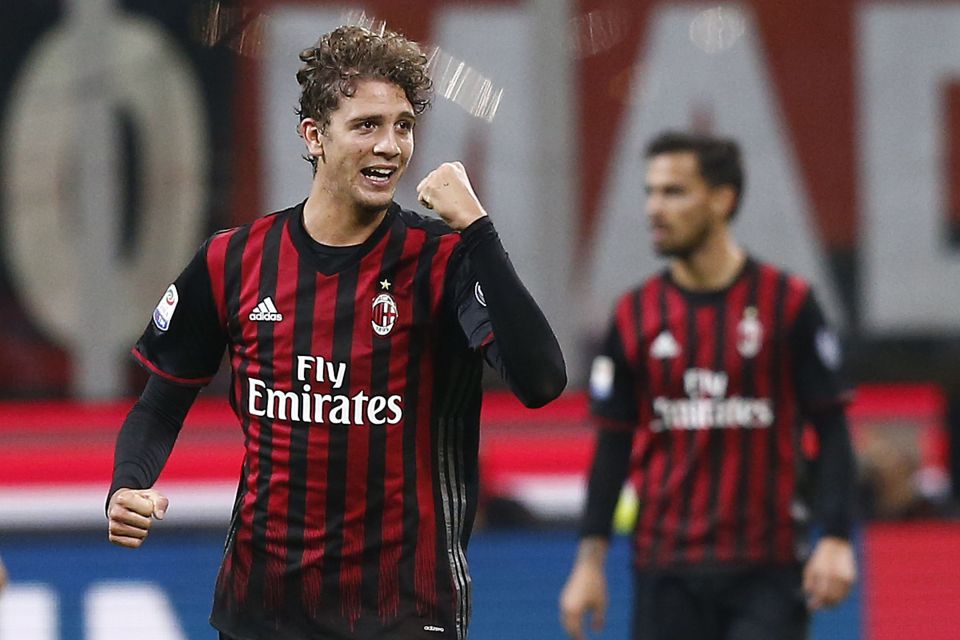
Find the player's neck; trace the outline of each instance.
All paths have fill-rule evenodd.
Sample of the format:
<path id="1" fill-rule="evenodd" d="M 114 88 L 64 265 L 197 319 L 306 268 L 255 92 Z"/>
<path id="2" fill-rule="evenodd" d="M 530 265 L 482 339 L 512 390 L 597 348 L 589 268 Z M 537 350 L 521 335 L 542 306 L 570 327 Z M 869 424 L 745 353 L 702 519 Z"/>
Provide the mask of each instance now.
<path id="1" fill-rule="evenodd" d="M 670 264 L 671 278 L 680 286 L 691 291 L 716 291 L 728 287 L 740 273 L 746 260 L 746 253 L 740 248 L 729 234 L 725 231 L 714 234 L 704 242 L 702 246 L 686 256 L 674 258 Z"/>
<path id="2" fill-rule="evenodd" d="M 304 225 L 307 232 L 315 241 L 328 246 L 351 246 L 361 244 L 376 230 L 386 214 L 387 209 L 376 211 L 363 209 L 339 199 L 315 180 L 304 207 Z"/>

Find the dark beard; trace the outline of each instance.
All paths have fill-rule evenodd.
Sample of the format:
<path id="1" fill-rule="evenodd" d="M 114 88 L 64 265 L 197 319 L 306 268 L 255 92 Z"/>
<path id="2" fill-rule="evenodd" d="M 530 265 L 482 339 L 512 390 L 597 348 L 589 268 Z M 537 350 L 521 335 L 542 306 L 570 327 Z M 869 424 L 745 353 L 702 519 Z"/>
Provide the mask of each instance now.
<path id="1" fill-rule="evenodd" d="M 658 256 L 667 258 L 683 260 L 688 258 L 705 244 L 711 232 L 710 224 L 704 224 L 696 233 L 692 239 L 682 246 L 660 249 L 654 248 Z"/>

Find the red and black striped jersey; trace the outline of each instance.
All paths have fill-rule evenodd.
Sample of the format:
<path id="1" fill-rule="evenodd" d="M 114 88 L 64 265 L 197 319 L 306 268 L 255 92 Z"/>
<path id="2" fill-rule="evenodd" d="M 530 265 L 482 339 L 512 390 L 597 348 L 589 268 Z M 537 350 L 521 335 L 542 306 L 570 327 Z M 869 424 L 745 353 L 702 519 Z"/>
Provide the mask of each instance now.
<path id="1" fill-rule="evenodd" d="M 843 402 L 846 394 L 839 380 L 840 355 L 837 339 L 828 327 L 807 283 L 772 266 L 750 259 L 730 287 L 714 292 L 688 292 L 672 281 L 668 270 L 655 276 L 619 299 L 601 354 L 594 362 L 591 374 L 591 408 L 603 428 L 634 430 L 630 475 L 640 504 L 635 533 L 636 562 L 642 566 L 797 562 L 809 509 L 807 491 L 809 483 L 799 443 L 804 415 Z"/>
<path id="2" fill-rule="evenodd" d="M 225 349 L 232 369 L 231 404 L 244 432 L 245 458 L 216 593 L 211 623 L 231 636 L 260 638 L 463 638 L 469 616 L 470 580 L 464 555 L 477 504 L 477 456 L 483 346 L 494 336 L 460 236 L 440 223 L 393 206 L 367 242 L 345 254 L 325 255 L 304 230 L 301 205 L 212 236 L 169 290 L 133 353 L 152 373 L 181 384 L 204 384 L 215 374 Z"/>

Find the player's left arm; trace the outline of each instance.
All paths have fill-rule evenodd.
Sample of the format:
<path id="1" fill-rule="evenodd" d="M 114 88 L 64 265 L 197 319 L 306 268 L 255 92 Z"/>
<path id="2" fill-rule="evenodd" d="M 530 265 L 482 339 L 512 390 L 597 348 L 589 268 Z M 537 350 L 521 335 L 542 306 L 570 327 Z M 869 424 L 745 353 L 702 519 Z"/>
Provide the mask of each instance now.
<path id="1" fill-rule="evenodd" d="M 819 442 L 819 477 L 815 479 L 823 533 L 804 569 L 803 586 L 811 609 L 836 605 L 846 597 L 857 578 L 857 569 L 853 547 L 850 541 L 855 500 L 856 469 L 845 408 L 848 392 L 841 379 L 841 353 L 838 339 L 826 322 L 820 308 L 812 294 L 808 294 L 798 315 L 793 331 L 793 348 L 797 389 L 803 413 L 816 429 Z"/>
<path id="2" fill-rule="evenodd" d="M 528 407 L 541 407 L 560 395 L 566 384 L 566 371 L 560 346 L 543 313 L 518 276 L 504 249 L 493 224 L 474 193 L 463 166 L 459 163 L 446 163 L 427 176 L 418 187 L 419 198 L 442 217 L 452 229 L 461 232 L 464 256 L 456 295 L 461 323 L 470 338 L 488 318 L 492 342 L 482 335 L 486 359 L 499 373 L 517 397 Z"/>

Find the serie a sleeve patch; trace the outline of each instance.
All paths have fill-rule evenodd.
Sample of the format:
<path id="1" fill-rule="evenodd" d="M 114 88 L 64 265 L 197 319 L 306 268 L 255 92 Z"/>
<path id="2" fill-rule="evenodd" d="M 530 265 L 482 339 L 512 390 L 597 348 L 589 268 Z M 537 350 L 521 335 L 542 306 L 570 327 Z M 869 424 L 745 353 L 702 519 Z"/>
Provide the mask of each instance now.
<path id="1" fill-rule="evenodd" d="M 179 295 L 175 285 L 171 284 L 168 288 L 155 309 L 152 316 L 153 322 L 157 329 L 164 332 L 168 330 L 179 300 Z"/>

